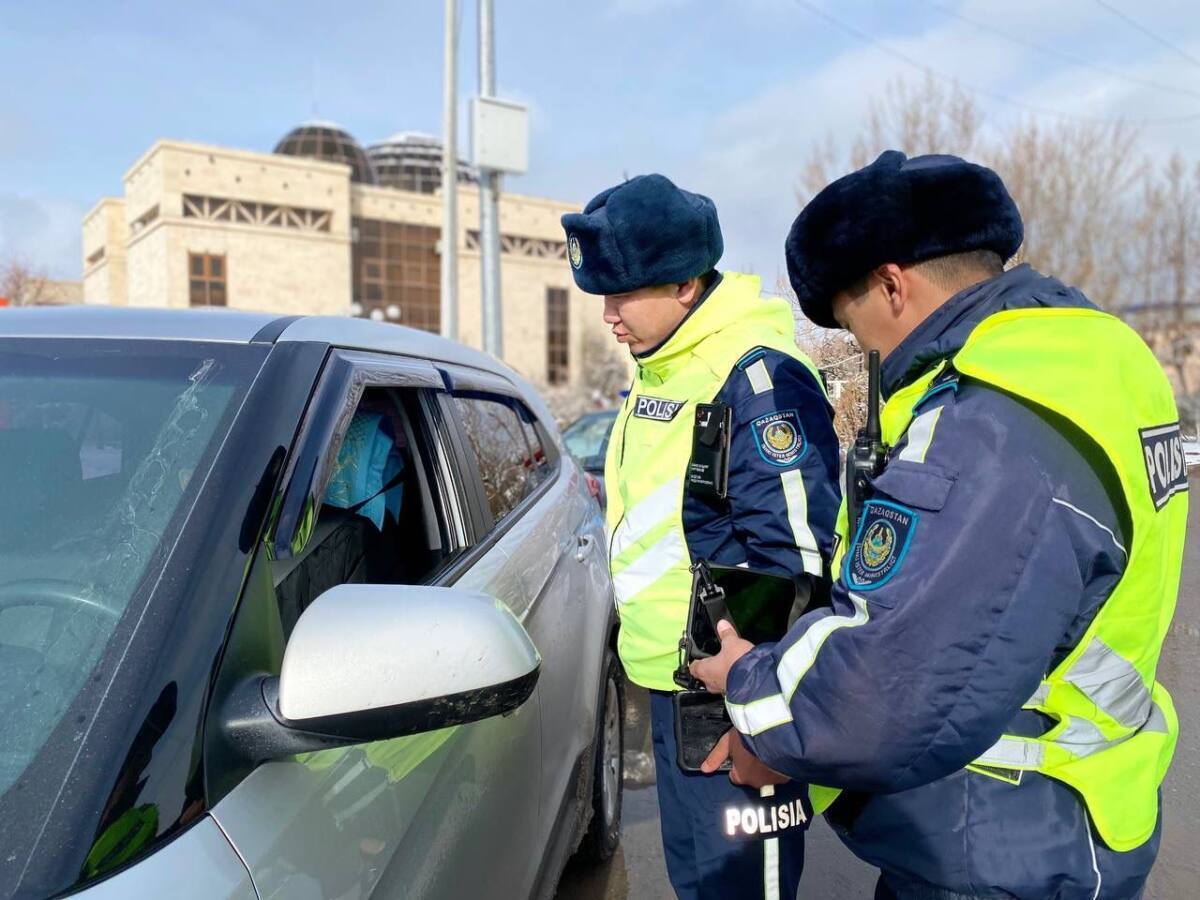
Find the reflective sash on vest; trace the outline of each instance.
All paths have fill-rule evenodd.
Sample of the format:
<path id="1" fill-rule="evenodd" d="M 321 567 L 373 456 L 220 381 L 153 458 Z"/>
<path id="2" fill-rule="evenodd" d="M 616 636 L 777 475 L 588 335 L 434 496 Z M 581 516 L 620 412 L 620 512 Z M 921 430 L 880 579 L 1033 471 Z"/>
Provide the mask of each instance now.
<path id="1" fill-rule="evenodd" d="M 1038 739 L 1006 734 L 969 768 L 987 773 L 1035 771 L 1071 785 L 1083 798 L 1096 829 L 1109 847 L 1120 852 L 1142 845 L 1154 831 L 1158 809 L 1157 792 L 1167 770 L 1177 741 L 1178 723 L 1170 695 L 1155 679 L 1156 665 L 1174 609 L 1183 554 L 1187 512 L 1186 475 L 1176 409 L 1171 389 L 1156 359 L 1137 334 L 1115 318 L 1093 309 L 1037 309 L 1005 311 L 986 318 L 951 362 L 958 372 L 1034 403 L 1072 423 L 1103 451 L 1118 479 L 1132 526 L 1124 574 L 1074 649 L 1045 679 L 1025 706 L 1053 718 L 1058 724 Z M 890 397 L 882 416 L 884 440 L 893 447 L 912 424 L 914 410 L 945 364 Z M 841 540 L 835 568 L 845 554 L 845 508 L 837 521 Z"/>
<path id="2" fill-rule="evenodd" d="M 608 498 L 609 557 L 621 623 L 618 651 L 628 676 L 635 683 L 655 690 L 678 690 L 671 677 L 678 664 L 678 643 L 683 632 L 691 588 L 690 559 L 682 521 L 683 485 L 691 450 L 695 404 L 711 401 L 735 371 L 735 366 L 750 349 L 760 346 L 780 351 L 802 362 L 822 383 L 811 361 L 795 347 L 791 309 L 782 299 L 761 299 L 759 278 L 726 271 L 720 284 L 663 348 L 640 366 L 630 393 L 615 422 L 608 447 L 605 469 Z M 772 389 L 764 363 L 749 364 L 744 373 L 757 393 Z M 797 509 L 793 519 L 806 524 L 806 511 Z M 655 365 L 663 353 L 670 354 L 670 365 Z M 780 477 L 800 479 L 800 471 L 789 471 Z M 799 498 L 805 497 L 801 481 Z"/>

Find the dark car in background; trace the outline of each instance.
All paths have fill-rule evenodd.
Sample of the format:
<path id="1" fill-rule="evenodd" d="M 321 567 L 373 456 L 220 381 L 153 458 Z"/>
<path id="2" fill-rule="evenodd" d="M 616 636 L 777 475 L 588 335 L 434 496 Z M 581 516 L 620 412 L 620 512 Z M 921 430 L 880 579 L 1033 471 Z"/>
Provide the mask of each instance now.
<path id="1" fill-rule="evenodd" d="M 604 480 L 604 466 L 609 440 L 619 410 L 611 409 L 584 414 L 567 427 L 562 434 L 564 443 L 568 451 L 576 460 L 584 471 L 598 483 L 598 499 L 601 509 L 605 509 L 607 496 Z"/>

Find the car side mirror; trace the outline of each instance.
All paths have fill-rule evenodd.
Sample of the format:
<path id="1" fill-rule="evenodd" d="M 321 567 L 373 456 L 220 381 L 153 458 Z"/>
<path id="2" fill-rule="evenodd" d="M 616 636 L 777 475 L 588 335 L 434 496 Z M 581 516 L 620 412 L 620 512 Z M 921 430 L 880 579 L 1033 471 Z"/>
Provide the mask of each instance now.
<path id="1" fill-rule="evenodd" d="M 473 722 L 514 711 L 532 695 L 540 670 L 540 656 L 524 628 L 507 607 L 488 595 L 450 588 L 348 584 L 337 586 L 319 596 L 300 616 L 287 645 L 279 678 L 259 678 L 235 692 L 224 725 L 233 744 L 255 761 L 335 746 L 389 739 Z"/>

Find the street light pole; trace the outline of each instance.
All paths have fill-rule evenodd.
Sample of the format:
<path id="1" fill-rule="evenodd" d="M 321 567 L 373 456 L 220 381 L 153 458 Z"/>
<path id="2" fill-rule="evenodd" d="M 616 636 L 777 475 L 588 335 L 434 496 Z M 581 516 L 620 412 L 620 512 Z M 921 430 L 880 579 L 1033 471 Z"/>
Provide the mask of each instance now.
<path id="1" fill-rule="evenodd" d="M 456 102 L 457 62 L 457 0 L 445 0 L 444 69 L 443 92 L 443 153 L 442 180 L 443 210 L 441 236 L 441 282 L 440 333 L 451 340 L 458 340 L 458 255 L 457 178 L 457 106 Z"/>
<path id="2" fill-rule="evenodd" d="M 500 244 L 498 214 L 499 174 L 496 170 L 481 168 L 479 173 L 481 278 L 481 291 L 483 327 L 483 349 L 499 359 L 503 354 L 502 317 L 500 279 Z M 492 0 L 479 0 L 479 91 L 481 98 L 495 97 L 495 68 Z"/>

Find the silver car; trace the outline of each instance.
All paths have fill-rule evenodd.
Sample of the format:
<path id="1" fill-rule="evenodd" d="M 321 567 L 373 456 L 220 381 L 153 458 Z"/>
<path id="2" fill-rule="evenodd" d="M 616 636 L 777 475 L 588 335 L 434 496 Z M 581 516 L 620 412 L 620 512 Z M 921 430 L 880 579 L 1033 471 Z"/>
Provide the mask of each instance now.
<path id="1" fill-rule="evenodd" d="M 526 382 L 490 357 L 422 332 L 357 319 L 277 317 L 217 311 L 146 311 L 76 308 L 0 312 L 0 898 L 41 898 L 79 892 L 87 898 L 428 898 L 549 896 L 572 852 L 600 861 L 615 851 L 621 814 L 622 679 L 614 648 L 615 620 L 599 514 L 544 405 Z"/>

